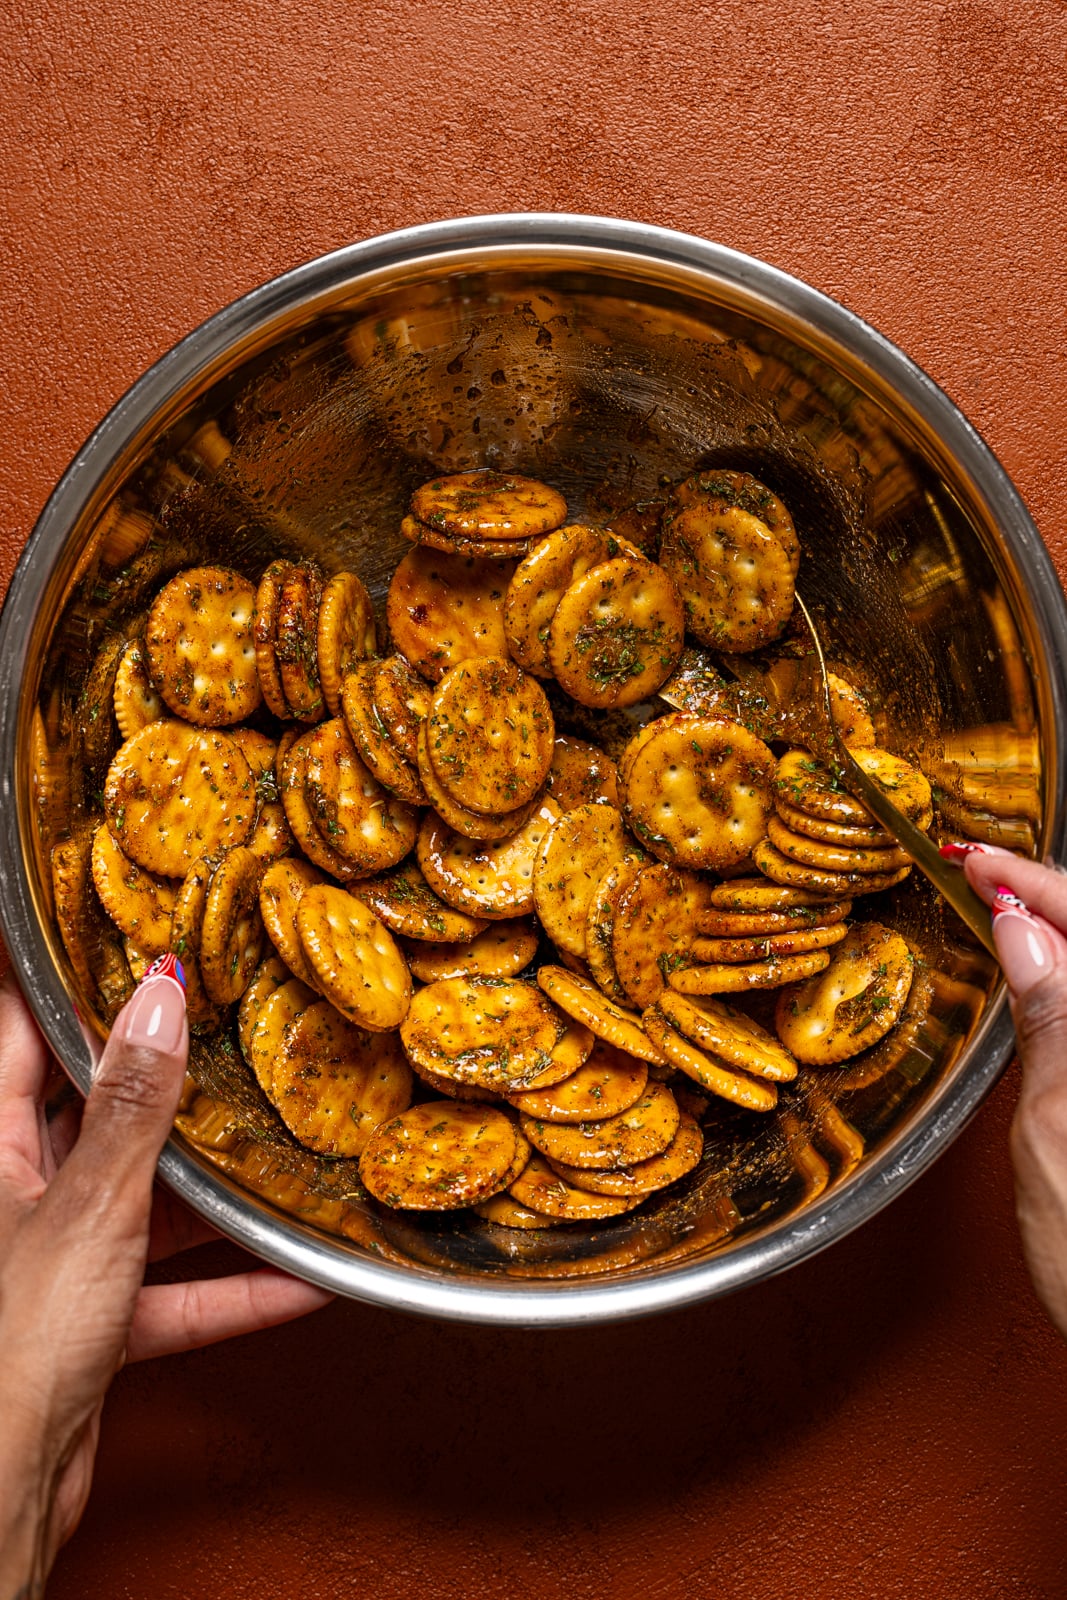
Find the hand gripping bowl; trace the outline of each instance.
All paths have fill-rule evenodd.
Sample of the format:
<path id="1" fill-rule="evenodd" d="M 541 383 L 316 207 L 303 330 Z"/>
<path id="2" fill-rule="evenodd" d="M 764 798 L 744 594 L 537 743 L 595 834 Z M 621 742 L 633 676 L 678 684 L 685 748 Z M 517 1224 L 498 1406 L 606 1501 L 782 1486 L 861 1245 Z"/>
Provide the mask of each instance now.
<path id="1" fill-rule="evenodd" d="M 0 916 L 14 965 L 47 1038 L 83 1090 L 97 1043 L 92 1004 L 53 929 L 49 858 L 99 784 L 118 737 L 75 714 L 102 645 L 178 565 L 222 560 L 255 578 L 275 555 L 314 556 L 328 569 L 355 567 L 379 601 L 404 545 L 397 529 L 412 487 L 437 472 L 501 465 L 547 480 L 566 494 L 572 514 L 622 512 L 651 501 L 695 465 L 743 467 L 771 485 L 791 508 L 804 546 L 801 585 L 835 664 L 860 676 L 904 752 L 932 778 L 944 831 L 1059 856 L 1063 842 L 1064 601 L 1042 541 L 1000 466 L 949 400 L 902 354 L 843 308 L 773 268 L 702 240 L 647 226 L 580 216 L 480 217 L 425 226 L 351 246 L 276 279 L 209 320 L 145 374 L 99 426 L 54 491 L 17 569 L 0 623 Z M 726 1111 L 695 1174 L 607 1226 L 517 1233 L 464 1214 L 380 1214 L 345 1173 L 291 1144 L 233 1053 L 199 1049 L 179 1125 L 161 1160 L 164 1179 L 224 1232 L 265 1258 L 343 1293 L 407 1311 L 484 1322 L 557 1325 L 642 1315 L 726 1292 L 797 1263 L 876 1213 L 947 1146 L 995 1080 L 1011 1048 L 1011 1027 L 995 965 L 915 874 L 882 902 L 925 960 L 925 1005 L 888 1051 L 875 1048 L 846 1071 L 811 1073 L 770 1118 Z"/>

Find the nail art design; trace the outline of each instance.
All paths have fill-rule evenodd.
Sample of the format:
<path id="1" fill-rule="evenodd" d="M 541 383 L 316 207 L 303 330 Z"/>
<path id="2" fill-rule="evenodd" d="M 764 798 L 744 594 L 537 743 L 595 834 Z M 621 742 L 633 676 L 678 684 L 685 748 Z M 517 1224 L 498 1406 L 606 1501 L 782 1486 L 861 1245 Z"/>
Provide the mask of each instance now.
<path id="1" fill-rule="evenodd" d="M 150 965 L 141 981 L 143 985 L 151 980 L 161 978 L 168 978 L 176 982 L 184 995 L 186 990 L 186 982 L 184 973 L 181 963 L 173 953 L 168 952 L 158 958 Z"/>
<path id="2" fill-rule="evenodd" d="M 952 841 L 939 846 L 939 853 L 943 858 L 955 864 L 962 864 L 970 854 L 990 855 L 1006 855 L 1011 853 L 1001 848 L 974 841 Z"/>
<path id="3" fill-rule="evenodd" d="M 992 905 L 992 916 L 995 922 L 998 916 L 1009 915 L 1018 916 L 1032 922 L 1036 921 L 1034 915 L 1024 901 L 1011 890 L 1004 886 L 998 886 Z"/>

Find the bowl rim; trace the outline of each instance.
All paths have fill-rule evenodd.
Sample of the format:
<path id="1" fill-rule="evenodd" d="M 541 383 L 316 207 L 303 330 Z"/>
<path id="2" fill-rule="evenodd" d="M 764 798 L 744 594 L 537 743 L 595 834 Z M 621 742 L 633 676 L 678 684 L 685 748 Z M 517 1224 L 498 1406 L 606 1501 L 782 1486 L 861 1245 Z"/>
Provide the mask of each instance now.
<path id="1" fill-rule="evenodd" d="M 1056 734 L 1064 713 L 1067 607 L 1053 563 L 1016 488 L 978 432 L 937 384 L 894 344 L 844 306 L 784 271 L 719 243 L 652 224 L 575 213 L 498 213 L 427 223 L 354 242 L 275 277 L 208 318 L 153 364 L 118 400 L 78 451 L 48 499 L 19 560 L 0 617 L 0 800 L 0 925 L 16 973 L 43 1034 L 80 1088 L 87 1092 L 91 1074 L 90 1050 L 38 923 L 23 856 L 17 776 L 19 705 L 33 624 L 70 527 L 135 437 L 228 351 L 295 308 L 335 294 L 346 283 L 441 255 L 499 260 L 509 251 L 580 252 L 583 260 L 623 258 L 686 271 L 712 285 L 724 283 L 798 321 L 866 368 L 929 425 L 989 510 L 1017 567 L 1026 571 L 1033 624 L 1049 665 L 1050 745 L 1046 777 L 1055 797 L 1046 847 L 1060 860 L 1066 843 L 1064 749 Z M 161 1179 L 225 1234 L 268 1262 L 352 1298 L 394 1310 L 448 1320 L 512 1326 L 569 1326 L 642 1317 L 683 1307 L 757 1283 L 816 1254 L 868 1220 L 921 1175 L 964 1127 L 998 1077 L 1012 1051 L 1013 1031 L 1002 983 L 992 997 L 969 1048 L 968 1070 L 951 1072 L 922 1109 L 913 1127 L 895 1136 L 851 1178 L 781 1226 L 704 1260 L 614 1280 L 462 1280 L 421 1267 L 373 1260 L 243 1195 L 203 1160 L 170 1139 L 158 1163 Z"/>

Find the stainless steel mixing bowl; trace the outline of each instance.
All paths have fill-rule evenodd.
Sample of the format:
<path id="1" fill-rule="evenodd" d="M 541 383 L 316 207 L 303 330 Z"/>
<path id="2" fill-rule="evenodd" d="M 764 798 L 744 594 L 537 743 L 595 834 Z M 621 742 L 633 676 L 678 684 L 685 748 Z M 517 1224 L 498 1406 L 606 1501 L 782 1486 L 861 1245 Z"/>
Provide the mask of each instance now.
<path id="1" fill-rule="evenodd" d="M 93 726 L 78 711 L 87 681 L 105 685 L 113 640 L 131 629 L 160 578 L 191 559 L 221 559 L 255 576 L 275 554 L 313 554 L 329 569 L 355 565 L 379 600 L 403 545 L 396 530 L 411 487 L 435 471 L 506 465 L 547 479 L 567 493 L 573 514 L 636 514 L 697 463 L 741 466 L 769 482 L 792 507 L 804 548 L 802 583 L 838 663 L 870 691 L 883 732 L 932 776 L 946 830 L 1060 856 L 1063 844 L 1063 596 L 1039 536 L 1001 467 L 946 396 L 895 348 L 840 306 L 773 268 L 697 238 L 597 217 L 518 215 L 438 223 L 354 245 L 271 282 L 206 322 L 134 385 L 81 450 L 46 507 L 17 570 L 0 623 L 0 917 L 15 967 L 46 1036 L 84 1090 L 104 999 L 80 978 L 54 932 L 48 857 L 92 802 L 116 739 L 108 718 Z M 923 958 L 922 1003 L 891 1044 L 839 1073 L 810 1074 L 772 1119 L 724 1111 L 698 1174 L 606 1228 L 517 1235 L 465 1217 L 382 1217 L 364 1203 L 350 1175 L 293 1148 L 231 1051 L 200 1048 L 178 1131 L 162 1157 L 163 1178 L 223 1231 L 269 1260 L 354 1297 L 441 1317 L 516 1324 L 565 1324 L 648 1314 L 754 1283 L 827 1245 L 880 1209 L 943 1150 L 992 1085 L 1010 1050 L 1011 1029 L 994 967 L 923 883 L 910 882 L 871 906 L 904 929 Z"/>

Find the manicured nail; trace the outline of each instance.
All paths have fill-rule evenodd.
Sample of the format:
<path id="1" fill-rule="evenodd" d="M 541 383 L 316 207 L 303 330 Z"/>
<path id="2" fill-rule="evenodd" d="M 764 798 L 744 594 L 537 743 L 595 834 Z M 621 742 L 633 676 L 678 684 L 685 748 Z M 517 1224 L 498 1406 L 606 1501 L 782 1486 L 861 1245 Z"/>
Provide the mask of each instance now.
<path id="1" fill-rule="evenodd" d="M 939 846 L 939 852 L 942 857 L 954 864 L 961 865 L 968 856 L 974 854 L 993 856 L 1005 856 L 1013 853 L 1002 848 L 983 843 L 968 841 L 952 841 Z"/>
<path id="2" fill-rule="evenodd" d="M 1047 931 L 1022 900 L 1010 888 L 999 886 L 992 904 L 993 932 L 999 958 L 1008 984 L 1018 994 L 1025 993 L 1051 972 L 1054 962 L 1054 949 Z"/>
<path id="3" fill-rule="evenodd" d="M 149 970 L 136 992 L 118 1017 L 113 1033 L 132 1045 L 148 1047 L 164 1054 L 171 1054 L 177 1051 L 183 1041 L 186 1010 L 184 980 L 162 963 L 171 962 L 180 971 L 180 964 L 172 957 L 164 957 Z"/>

